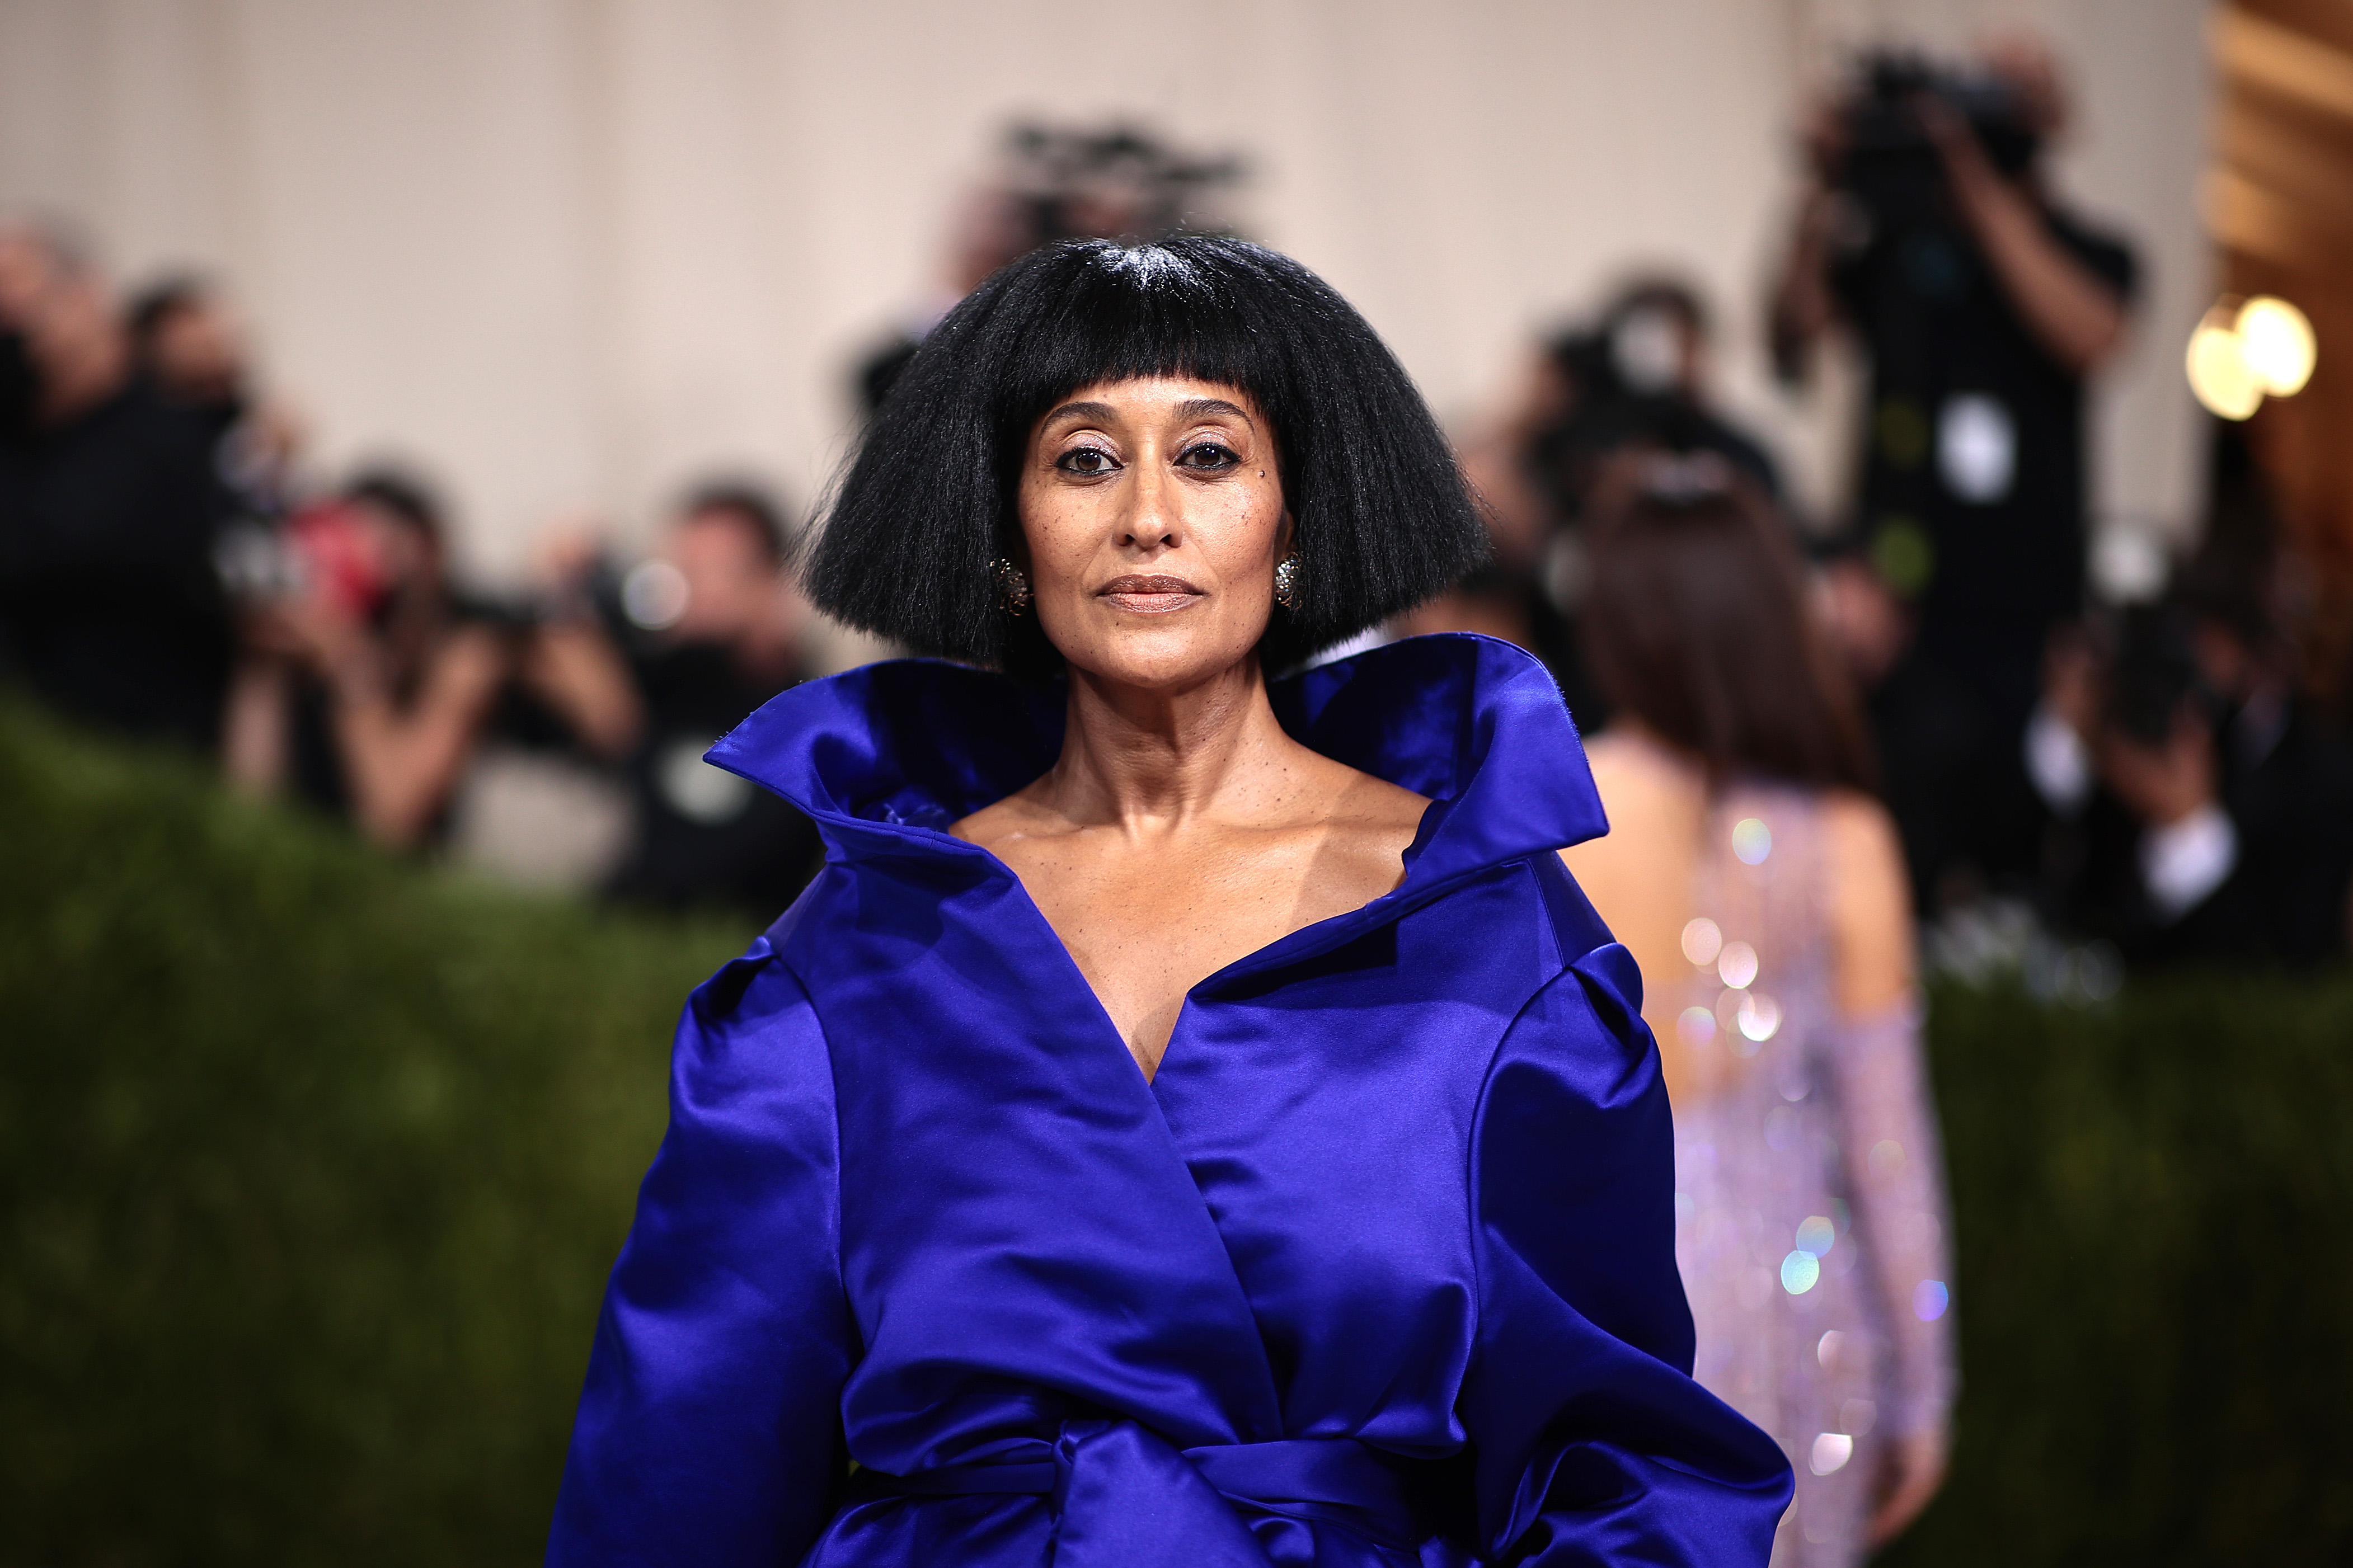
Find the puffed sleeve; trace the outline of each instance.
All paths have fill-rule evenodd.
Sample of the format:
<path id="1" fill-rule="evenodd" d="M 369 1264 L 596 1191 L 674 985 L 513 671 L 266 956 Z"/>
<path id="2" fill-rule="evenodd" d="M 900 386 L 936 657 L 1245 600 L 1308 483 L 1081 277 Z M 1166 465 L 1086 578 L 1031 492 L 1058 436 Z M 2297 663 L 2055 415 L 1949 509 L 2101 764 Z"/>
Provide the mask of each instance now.
<path id="1" fill-rule="evenodd" d="M 635 1221 L 608 1285 L 557 1504 L 547 1560 L 553 1564 L 776 1564 L 798 1561 L 834 1510 L 839 1489 L 839 1402 L 851 1356 L 851 1333 L 839 1260 L 837 1124 L 828 1050 L 807 994 L 762 941 L 694 992 L 676 1037 L 669 1131 L 641 1189 Z"/>
<path id="2" fill-rule="evenodd" d="M 1480 1337 L 1460 1411 L 1476 1449 L 1479 1531 L 1490 1555 L 1538 1568 L 1591 1564 L 1765 1564 L 1793 1481 L 1778 1445 L 1690 1379 L 1694 1332 L 1674 1259 L 1671 1120 L 1654 1046 L 1639 1016 L 1640 979 L 1624 948 L 1608 942 L 1555 978 L 1523 1010 L 1497 1049 L 1473 1131 L 1482 1303 Z"/>

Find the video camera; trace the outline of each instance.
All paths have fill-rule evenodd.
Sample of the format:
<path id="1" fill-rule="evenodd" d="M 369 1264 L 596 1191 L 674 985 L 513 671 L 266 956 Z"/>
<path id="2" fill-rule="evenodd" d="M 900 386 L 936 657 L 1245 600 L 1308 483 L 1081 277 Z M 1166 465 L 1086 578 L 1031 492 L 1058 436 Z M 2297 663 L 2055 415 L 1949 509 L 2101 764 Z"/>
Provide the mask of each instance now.
<path id="1" fill-rule="evenodd" d="M 2031 166 L 2041 148 L 2041 133 L 2030 104 L 2015 81 L 1989 70 L 1940 67 L 1914 53 L 1883 52 L 1863 56 L 1857 72 L 1857 84 L 1840 110 L 1843 152 L 1833 173 L 1834 183 L 1858 201 L 1878 226 L 1891 230 L 1947 222 L 1946 169 L 1919 112 L 1923 99 L 1941 100 L 1968 126 L 1998 172 L 2014 179 Z"/>

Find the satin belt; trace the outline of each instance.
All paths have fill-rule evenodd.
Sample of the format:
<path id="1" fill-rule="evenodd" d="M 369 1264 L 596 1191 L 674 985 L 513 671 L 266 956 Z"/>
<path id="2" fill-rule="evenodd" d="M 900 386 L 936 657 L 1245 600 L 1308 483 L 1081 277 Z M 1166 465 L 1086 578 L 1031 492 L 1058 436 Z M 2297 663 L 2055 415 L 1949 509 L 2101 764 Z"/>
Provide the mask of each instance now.
<path id="1" fill-rule="evenodd" d="M 1233 1505 L 1332 1523 L 1403 1552 L 1414 1552 L 1430 1534 L 1416 1498 L 1430 1463 L 1378 1450 L 1351 1438 L 1306 1438 L 1178 1449 L 1132 1420 L 1067 1420 L 1056 1440 L 1028 1439 L 986 1459 L 920 1470 L 901 1478 L 861 1470 L 853 1482 L 852 1498 L 1031 1493 L 1051 1499 L 1057 1517 L 1056 1568 L 1268 1568 L 1269 1559 Z"/>

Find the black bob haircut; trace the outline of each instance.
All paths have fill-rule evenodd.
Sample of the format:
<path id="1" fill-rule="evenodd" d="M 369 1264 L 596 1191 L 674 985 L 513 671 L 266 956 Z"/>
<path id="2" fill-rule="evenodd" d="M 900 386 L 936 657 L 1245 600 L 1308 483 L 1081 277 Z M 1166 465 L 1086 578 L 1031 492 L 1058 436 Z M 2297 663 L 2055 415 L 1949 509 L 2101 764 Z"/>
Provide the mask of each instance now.
<path id="1" fill-rule="evenodd" d="M 1008 616 L 988 565 L 1019 536 L 1016 502 L 1020 464 L 1036 419 L 1086 385 L 1134 378 L 1184 376 L 1244 390 L 1270 419 L 1300 565 L 1293 609 L 1275 608 L 1259 652 L 1274 673 L 1440 593 L 1487 554 L 1487 537 L 1447 443 L 1406 372 L 1362 317 L 1325 283 L 1291 258 L 1235 238 L 1183 235 L 1146 245 L 1081 239 L 1034 251 L 989 277 L 932 332 L 892 389 L 832 501 L 804 575 L 812 602 L 840 621 L 924 653 L 1040 677 L 1061 668 L 1034 614 Z"/>

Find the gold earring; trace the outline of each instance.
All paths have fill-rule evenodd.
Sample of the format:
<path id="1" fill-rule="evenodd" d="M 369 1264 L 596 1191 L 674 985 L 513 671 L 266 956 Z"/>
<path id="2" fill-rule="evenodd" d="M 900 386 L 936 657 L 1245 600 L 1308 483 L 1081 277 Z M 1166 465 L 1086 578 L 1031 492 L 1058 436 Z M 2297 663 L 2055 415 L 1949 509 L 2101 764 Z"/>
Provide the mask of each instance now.
<path id="1" fill-rule="evenodd" d="M 1031 600 L 1030 587 L 1025 574 L 1007 557 L 997 557 L 989 562 L 989 569 L 997 588 L 999 608 L 1008 616 L 1017 617 L 1023 614 Z"/>
<path id="2" fill-rule="evenodd" d="M 1273 601 L 1287 611 L 1295 608 L 1296 597 L 1295 590 L 1300 563 L 1298 555 L 1294 552 L 1284 557 L 1275 567 L 1273 577 Z"/>

